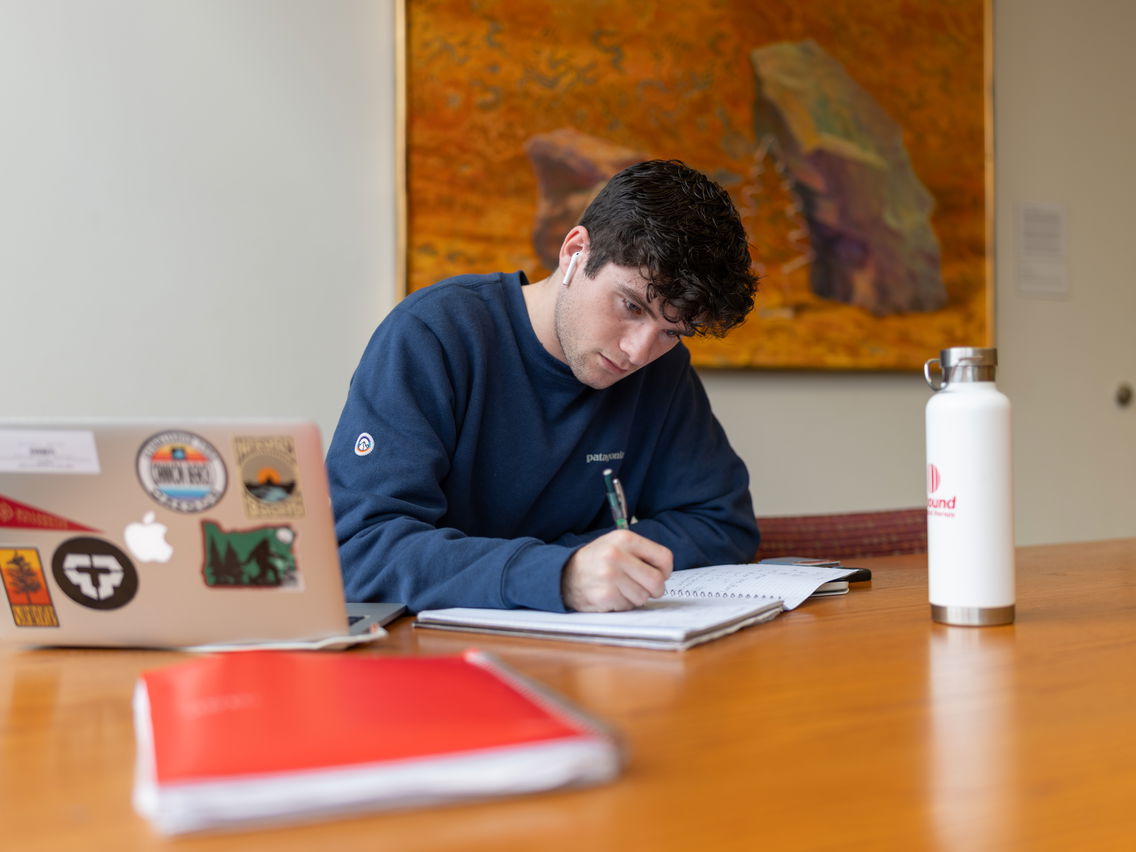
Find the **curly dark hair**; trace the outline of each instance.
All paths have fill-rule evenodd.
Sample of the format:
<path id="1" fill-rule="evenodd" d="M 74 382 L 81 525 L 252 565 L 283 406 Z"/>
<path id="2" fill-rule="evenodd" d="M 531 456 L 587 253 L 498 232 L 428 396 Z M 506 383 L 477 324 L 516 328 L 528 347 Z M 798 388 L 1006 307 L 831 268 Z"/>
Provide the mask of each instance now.
<path id="1" fill-rule="evenodd" d="M 661 297 L 675 314 L 667 318 L 683 323 L 694 333 L 720 337 L 741 323 L 753 307 L 758 280 L 752 272 L 748 241 L 737 210 L 726 191 L 717 183 L 679 160 L 650 160 L 633 165 L 614 175 L 588 206 L 579 222 L 591 237 L 585 273 L 593 277 L 608 263 L 640 269 L 648 282 L 647 299 Z"/>

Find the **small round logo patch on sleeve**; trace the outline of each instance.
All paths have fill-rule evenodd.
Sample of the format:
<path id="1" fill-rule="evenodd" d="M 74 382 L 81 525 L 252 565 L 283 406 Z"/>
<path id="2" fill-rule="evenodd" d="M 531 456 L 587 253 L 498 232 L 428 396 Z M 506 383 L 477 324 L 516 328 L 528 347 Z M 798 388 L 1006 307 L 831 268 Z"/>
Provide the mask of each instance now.
<path id="1" fill-rule="evenodd" d="M 358 437 L 355 443 L 354 451 L 357 456 L 365 456 L 370 454 L 374 448 L 374 441 L 371 435 L 366 432 L 362 432 Z"/>

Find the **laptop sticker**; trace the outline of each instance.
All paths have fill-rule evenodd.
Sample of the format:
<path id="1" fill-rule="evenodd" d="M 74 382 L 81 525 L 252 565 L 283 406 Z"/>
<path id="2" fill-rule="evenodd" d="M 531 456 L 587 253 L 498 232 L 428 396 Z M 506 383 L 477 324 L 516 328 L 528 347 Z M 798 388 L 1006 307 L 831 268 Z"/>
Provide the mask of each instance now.
<path id="1" fill-rule="evenodd" d="M 35 548 L 0 548 L 0 570 L 15 626 L 20 627 L 58 627 L 59 623 L 38 552 Z"/>
<path id="2" fill-rule="evenodd" d="M 298 464 L 293 439 L 287 436 L 245 437 L 237 436 L 234 440 L 237 461 L 244 490 L 244 502 L 247 515 L 252 518 L 277 518 L 300 517 L 304 516 L 304 505 L 298 482 Z"/>
<path id="3" fill-rule="evenodd" d="M 153 435 L 141 448 L 137 457 L 137 471 L 140 482 L 149 495 L 162 505 L 179 512 L 190 513 L 204 511 L 217 503 L 226 491 L 227 473 L 219 452 L 202 437 L 187 431 L 174 430 Z"/>
<path id="4" fill-rule="evenodd" d="M 91 532 L 98 531 L 54 514 L 11 499 L 0 495 L 0 528 L 40 529 L 45 530 Z"/>
<path id="5" fill-rule="evenodd" d="M 60 589 L 73 601 L 85 607 L 98 610 L 117 609 L 132 601 L 138 589 L 138 575 L 130 559 L 114 545 L 104 540 L 91 537 L 79 537 L 70 539 L 59 546 L 52 556 L 52 574 Z"/>
<path id="6" fill-rule="evenodd" d="M 302 588 L 294 553 L 295 531 L 287 525 L 270 525 L 247 529 L 226 531 L 213 521 L 202 521 L 204 551 L 203 574 L 206 586 L 221 588 Z"/>
<path id="7" fill-rule="evenodd" d="M 0 473 L 37 473 L 96 474 L 101 471 L 93 432 L 86 430 L 17 430 L 5 429 L 0 431 Z"/>
<path id="8" fill-rule="evenodd" d="M 140 521 L 129 523 L 124 530 L 124 540 L 131 553 L 140 563 L 167 563 L 173 554 L 173 547 L 166 541 L 167 526 L 157 521 L 154 512 L 147 512 Z"/>

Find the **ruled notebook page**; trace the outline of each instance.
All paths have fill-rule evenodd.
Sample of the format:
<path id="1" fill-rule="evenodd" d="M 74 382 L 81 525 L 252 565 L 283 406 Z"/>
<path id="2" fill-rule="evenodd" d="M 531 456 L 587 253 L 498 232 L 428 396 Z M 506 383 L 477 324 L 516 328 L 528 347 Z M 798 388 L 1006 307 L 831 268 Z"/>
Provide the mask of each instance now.
<path id="1" fill-rule="evenodd" d="M 852 573 L 855 569 L 803 565 L 755 564 L 720 565 L 677 571 L 667 580 L 664 599 L 697 597 L 716 598 L 765 598 L 782 601 L 786 611 L 795 608 L 825 583 L 840 579 Z"/>

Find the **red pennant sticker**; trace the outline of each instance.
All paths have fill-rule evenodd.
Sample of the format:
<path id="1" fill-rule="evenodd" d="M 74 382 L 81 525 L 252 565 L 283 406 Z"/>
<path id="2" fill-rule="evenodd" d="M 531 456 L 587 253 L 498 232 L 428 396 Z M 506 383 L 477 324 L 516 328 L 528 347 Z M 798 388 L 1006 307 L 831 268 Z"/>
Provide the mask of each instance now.
<path id="1" fill-rule="evenodd" d="M 82 525 L 45 511 L 16 501 L 0 495 L 0 528 L 41 529 L 48 530 L 71 531 L 98 532 L 98 530 Z"/>

